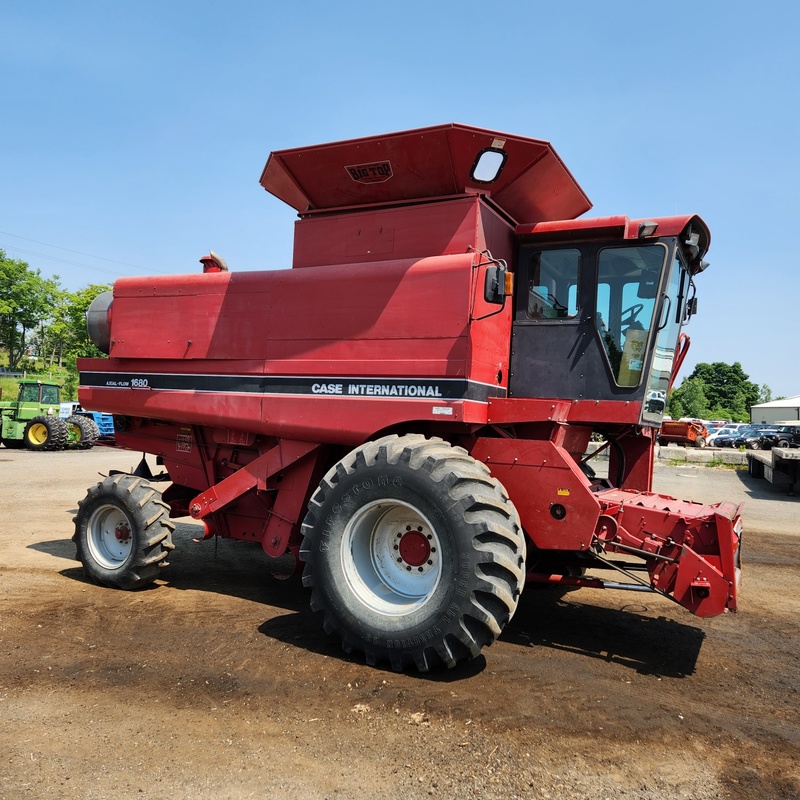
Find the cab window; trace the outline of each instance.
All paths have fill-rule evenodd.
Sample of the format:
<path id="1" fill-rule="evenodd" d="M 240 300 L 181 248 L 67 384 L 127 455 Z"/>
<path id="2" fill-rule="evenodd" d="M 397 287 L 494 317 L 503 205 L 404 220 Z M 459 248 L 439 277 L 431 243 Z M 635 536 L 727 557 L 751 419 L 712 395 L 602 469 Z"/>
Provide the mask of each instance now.
<path id="1" fill-rule="evenodd" d="M 27 403 L 39 403 L 39 386 L 35 384 L 26 384 L 21 386 L 19 402 Z"/>
<path id="2" fill-rule="evenodd" d="M 42 386 L 42 403 L 50 404 L 59 403 L 59 394 L 56 386 Z"/>
<path id="3" fill-rule="evenodd" d="M 578 313 L 578 294 L 577 290 L 581 264 L 581 252 L 576 249 L 556 249 L 536 252 L 532 254 L 528 288 L 527 315 L 528 319 L 553 319 L 574 318 Z"/>

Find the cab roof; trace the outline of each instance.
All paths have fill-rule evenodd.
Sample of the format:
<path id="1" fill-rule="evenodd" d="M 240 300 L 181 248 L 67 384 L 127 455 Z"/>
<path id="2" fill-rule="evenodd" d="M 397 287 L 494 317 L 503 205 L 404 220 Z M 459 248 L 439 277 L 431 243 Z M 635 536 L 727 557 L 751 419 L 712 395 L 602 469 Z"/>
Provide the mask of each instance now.
<path id="1" fill-rule="evenodd" d="M 318 145 L 275 151 L 270 154 L 259 182 L 265 189 L 304 215 L 362 207 L 423 202 L 439 198 L 483 194 L 517 223 L 573 219 L 591 208 L 591 203 L 549 142 L 452 123 L 430 127 Z M 481 154 L 487 150 L 502 154 L 504 158 L 499 174 L 491 181 L 475 180 L 473 171 Z"/>

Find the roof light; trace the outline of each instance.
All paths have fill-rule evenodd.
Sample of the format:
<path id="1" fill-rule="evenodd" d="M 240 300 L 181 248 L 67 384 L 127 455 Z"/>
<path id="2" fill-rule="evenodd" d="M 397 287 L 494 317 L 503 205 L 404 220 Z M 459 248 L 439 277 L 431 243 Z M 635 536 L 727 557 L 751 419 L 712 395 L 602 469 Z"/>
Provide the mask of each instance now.
<path id="1" fill-rule="evenodd" d="M 654 235 L 658 227 L 658 223 L 654 221 L 646 221 L 639 224 L 638 233 L 638 237 L 641 238 L 648 237 Z"/>

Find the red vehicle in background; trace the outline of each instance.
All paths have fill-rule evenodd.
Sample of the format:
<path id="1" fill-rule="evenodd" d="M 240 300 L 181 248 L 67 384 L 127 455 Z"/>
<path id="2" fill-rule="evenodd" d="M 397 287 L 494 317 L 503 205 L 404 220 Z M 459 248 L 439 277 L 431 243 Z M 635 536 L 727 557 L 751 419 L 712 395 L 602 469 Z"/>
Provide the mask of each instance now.
<path id="1" fill-rule="evenodd" d="M 706 446 L 710 433 L 703 422 L 695 420 L 664 420 L 661 425 L 661 429 L 658 438 L 659 444 L 677 443 L 702 448 Z"/>
<path id="2" fill-rule="evenodd" d="M 655 592 L 704 617 L 737 609 L 742 518 L 736 505 L 683 502 L 651 492 L 654 454 L 683 327 L 696 310 L 694 279 L 704 268 L 711 235 L 698 215 L 632 220 L 624 216 L 578 219 L 592 204 L 548 142 L 460 125 L 440 126 L 271 153 L 260 180 L 265 189 L 297 209 L 292 268 L 234 273 L 214 254 L 204 257 L 202 274 L 120 279 L 88 312 L 91 337 L 109 358 L 80 360 L 82 407 L 115 414 L 116 446 L 152 454 L 164 470 L 153 476 L 145 460 L 133 474 L 115 474 L 90 489 L 75 519 L 77 554 L 92 581 L 135 589 L 161 576 L 172 546 L 173 517 L 190 516 L 204 524 L 207 539 L 219 536 L 258 542 L 269 557 L 293 556 L 327 629 L 372 663 L 387 662 L 395 669 L 452 666 L 495 641 L 515 611 L 525 582 Z M 607 441 L 608 477 L 598 477 L 586 453 L 594 433 Z"/>

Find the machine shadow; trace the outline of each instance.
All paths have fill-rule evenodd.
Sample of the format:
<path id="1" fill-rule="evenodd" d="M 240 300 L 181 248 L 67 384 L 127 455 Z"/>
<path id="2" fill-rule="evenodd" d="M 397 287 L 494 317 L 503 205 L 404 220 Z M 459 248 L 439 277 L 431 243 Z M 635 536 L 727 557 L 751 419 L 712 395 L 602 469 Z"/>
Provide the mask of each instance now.
<path id="1" fill-rule="evenodd" d="M 178 521 L 172 538 L 176 546 L 169 556 L 169 566 L 155 583 L 133 590 L 139 592 L 165 588 L 215 593 L 295 612 L 308 611 L 308 595 L 298 575 L 291 576 L 295 558 L 272 559 L 265 555 L 259 543 L 222 539 L 195 541 L 202 534 L 203 528 L 198 525 Z M 85 575 L 83 569 L 75 559 L 75 544 L 69 539 L 60 539 L 27 545 L 32 549 L 71 561 L 75 566 L 59 571 L 64 577 L 90 585 L 95 585 Z"/>
<path id="2" fill-rule="evenodd" d="M 662 616 L 656 617 L 644 615 L 648 608 L 641 603 L 632 603 L 622 609 L 602 607 L 580 602 L 576 598 L 576 592 L 528 588 L 523 594 L 517 612 L 502 634 L 500 640 L 526 647 L 546 647 L 618 664 L 642 674 L 679 678 L 684 678 L 694 673 L 705 635 L 701 629 Z"/>
<path id="3" fill-rule="evenodd" d="M 267 620 L 257 629 L 264 635 L 293 647 L 301 648 L 306 651 L 358 666 L 366 665 L 365 656 L 361 652 L 347 653 L 342 649 L 338 638 L 323 632 L 321 617 L 308 610 L 308 613 L 301 612 Z M 437 683 L 448 683 L 457 682 L 477 675 L 486 668 L 486 658 L 481 654 L 475 658 L 458 664 L 452 669 L 435 669 L 423 674 L 409 665 L 402 674 L 408 678 Z M 372 669 L 396 675 L 388 661 L 376 664 Z"/>
<path id="4" fill-rule="evenodd" d="M 526 648 L 547 647 L 607 661 L 643 674 L 680 678 L 693 674 L 705 634 L 701 629 L 663 617 L 650 616 L 639 602 L 617 610 L 578 601 L 585 593 L 530 587 L 523 593 L 517 613 L 505 629 L 499 641 Z M 292 613 L 269 616 L 258 628 L 260 633 L 290 646 L 355 664 L 365 664 L 361 653 L 347 654 L 341 648 L 337 638 L 323 633 L 321 617 L 310 610 L 308 590 L 303 587 L 299 575 L 280 580 L 274 573 L 276 569 L 286 575 L 294 564 L 266 557 L 258 543 L 219 539 L 203 542 L 192 541 L 203 529 L 197 525 L 178 521 L 173 537 L 176 545 L 162 579 L 138 592 L 161 587 L 214 593 L 242 599 Z M 70 538 L 33 543 L 30 548 L 76 564 L 59 572 L 66 578 L 90 584 L 75 559 L 75 546 Z M 433 682 L 456 682 L 480 673 L 487 666 L 483 655 L 455 667 L 421 674 L 410 668 L 405 674 Z M 379 664 L 378 669 L 391 671 L 389 664 Z"/>
<path id="5" fill-rule="evenodd" d="M 71 539 L 58 539 L 54 540 L 38 542 L 27 545 L 27 548 L 33 550 L 47 554 L 57 558 L 64 559 L 75 562 L 75 545 Z"/>
<path id="6" fill-rule="evenodd" d="M 752 476 L 745 470 L 736 470 L 735 474 L 744 488 L 747 495 L 756 499 L 792 500 L 798 498 L 798 494 L 794 493 L 793 484 L 787 475 L 785 482 L 779 482 L 773 483 L 762 478 L 756 478 Z"/>

